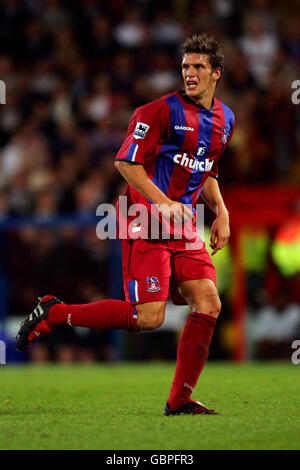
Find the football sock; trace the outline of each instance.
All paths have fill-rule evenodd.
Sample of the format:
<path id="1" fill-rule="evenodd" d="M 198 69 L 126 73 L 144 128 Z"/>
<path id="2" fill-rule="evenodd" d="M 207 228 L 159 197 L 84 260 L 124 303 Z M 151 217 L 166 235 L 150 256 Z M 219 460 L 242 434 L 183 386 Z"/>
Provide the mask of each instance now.
<path id="1" fill-rule="evenodd" d="M 208 357 L 210 344 L 216 322 L 216 318 L 208 315 L 196 312 L 191 312 L 188 317 L 181 337 L 177 349 L 177 361 L 175 373 L 168 401 L 170 408 L 175 409 L 185 404 L 190 401 L 190 396 L 198 380 L 200 374 L 205 364 Z"/>
<path id="2" fill-rule="evenodd" d="M 86 304 L 70 305 L 62 303 L 54 305 L 50 308 L 47 320 L 48 325 L 51 328 L 60 324 L 68 324 L 71 326 L 77 326 L 98 329 L 121 329 L 137 331 L 137 311 L 132 305 L 124 301 L 109 299 Z"/>

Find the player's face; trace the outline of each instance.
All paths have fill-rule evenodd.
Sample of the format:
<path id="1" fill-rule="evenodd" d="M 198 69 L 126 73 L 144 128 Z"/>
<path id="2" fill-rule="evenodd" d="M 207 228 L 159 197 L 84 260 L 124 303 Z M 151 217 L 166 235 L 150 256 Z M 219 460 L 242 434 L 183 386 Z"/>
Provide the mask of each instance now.
<path id="1" fill-rule="evenodd" d="M 220 70 L 213 71 L 210 63 L 209 56 L 205 54 L 195 53 L 188 53 L 183 55 L 182 66 L 182 72 L 184 83 L 184 87 L 187 94 L 191 99 L 201 98 L 205 93 L 213 94 L 218 78 L 220 78 Z"/>

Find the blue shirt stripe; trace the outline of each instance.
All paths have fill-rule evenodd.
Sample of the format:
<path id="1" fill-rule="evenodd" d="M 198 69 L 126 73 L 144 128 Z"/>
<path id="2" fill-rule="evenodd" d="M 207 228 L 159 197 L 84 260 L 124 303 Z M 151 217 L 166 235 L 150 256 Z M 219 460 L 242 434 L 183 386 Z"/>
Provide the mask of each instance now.
<path id="1" fill-rule="evenodd" d="M 171 95 L 166 101 L 170 108 L 170 115 L 171 135 L 167 142 L 162 147 L 158 155 L 152 182 L 157 185 L 165 194 L 167 194 L 172 173 L 175 163 L 173 160 L 174 152 L 178 153 L 183 145 L 185 134 L 185 130 L 175 133 L 174 130 L 175 125 L 179 127 L 185 127 L 186 120 L 184 107 L 179 98 L 175 95 Z"/>
<path id="2" fill-rule="evenodd" d="M 134 154 L 136 149 L 138 146 L 138 144 L 134 143 L 133 142 L 130 146 L 126 156 L 125 160 L 129 161 L 133 161 Z"/>
<path id="3" fill-rule="evenodd" d="M 199 109 L 199 125 L 198 144 L 198 148 L 203 147 L 206 149 L 202 156 L 195 155 L 196 160 L 203 162 L 205 168 L 206 155 L 209 151 L 211 144 L 211 139 L 213 128 L 213 120 L 212 122 L 213 111 L 209 110 Z M 194 192 L 198 189 L 204 174 L 194 169 L 193 169 L 186 189 L 186 193 L 180 198 L 180 202 L 184 204 L 192 204 L 192 197 Z"/>

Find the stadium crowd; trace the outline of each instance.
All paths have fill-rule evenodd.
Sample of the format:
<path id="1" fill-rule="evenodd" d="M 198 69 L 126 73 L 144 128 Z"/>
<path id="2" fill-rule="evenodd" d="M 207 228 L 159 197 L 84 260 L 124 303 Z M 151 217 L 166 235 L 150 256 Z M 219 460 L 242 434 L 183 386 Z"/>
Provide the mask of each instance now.
<path id="1" fill-rule="evenodd" d="M 229 149 L 220 164 L 220 185 L 295 184 L 300 180 L 299 142 L 300 122 L 297 110 L 291 99 L 293 81 L 300 77 L 300 30 L 296 2 L 279 0 L 251 0 L 244 2 L 237 0 L 177 0 L 160 2 L 152 0 L 3 0 L 0 5 L 0 79 L 6 83 L 6 104 L 0 107 L 0 221 L 5 222 L 10 216 L 27 216 L 42 219 L 63 214 L 93 215 L 101 202 L 115 202 L 125 183 L 113 167 L 114 157 L 125 136 L 129 120 L 135 108 L 181 86 L 180 63 L 180 45 L 183 39 L 193 33 L 206 32 L 213 35 L 224 44 L 225 60 L 225 74 L 217 90 L 217 97 L 233 109 L 236 117 L 236 129 Z M 32 308 L 33 299 L 43 292 L 54 292 L 66 301 L 87 302 L 109 295 L 108 269 L 110 254 L 109 241 L 101 241 L 96 237 L 95 228 L 39 230 L 29 227 L 4 234 L 7 257 L 5 268 L 11 281 L 8 296 L 10 313 L 22 315 Z"/>

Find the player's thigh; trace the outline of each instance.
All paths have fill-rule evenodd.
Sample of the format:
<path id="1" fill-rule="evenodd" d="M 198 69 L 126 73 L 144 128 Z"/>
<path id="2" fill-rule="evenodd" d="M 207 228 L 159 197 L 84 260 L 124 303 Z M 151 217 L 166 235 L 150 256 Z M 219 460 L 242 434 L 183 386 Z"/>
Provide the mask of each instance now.
<path id="1" fill-rule="evenodd" d="M 154 330 L 160 326 L 161 326 L 164 320 L 165 316 L 166 301 L 158 301 L 154 302 L 149 302 L 141 304 L 136 304 L 135 308 L 136 308 L 138 314 L 137 317 L 137 325 L 139 330 Z"/>
<path id="2" fill-rule="evenodd" d="M 180 282 L 178 284 L 179 291 L 186 301 L 190 307 L 191 311 L 197 311 L 217 318 L 220 312 L 221 306 L 220 299 L 216 287 L 215 283 L 210 279 L 202 278 L 203 279 L 188 280 Z"/>
<path id="3" fill-rule="evenodd" d="M 171 269 L 171 253 L 166 244 L 153 242 L 146 240 L 122 240 L 123 254 L 123 276 L 125 296 L 126 301 L 136 306 L 138 314 L 138 327 L 141 329 L 153 329 L 158 327 L 163 321 L 166 302 L 168 298 Z"/>

